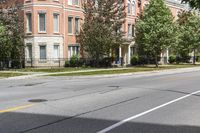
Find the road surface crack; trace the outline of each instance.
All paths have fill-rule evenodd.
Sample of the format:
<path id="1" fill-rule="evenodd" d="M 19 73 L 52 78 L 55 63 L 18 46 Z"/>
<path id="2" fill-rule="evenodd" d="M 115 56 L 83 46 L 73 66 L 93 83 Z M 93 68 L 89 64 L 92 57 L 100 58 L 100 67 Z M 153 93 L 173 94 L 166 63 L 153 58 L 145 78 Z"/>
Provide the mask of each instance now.
<path id="1" fill-rule="evenodd" d="M 92 110 L 78 114 L 73 116 L 60 119 L 56 121 L 50 122 L 49 123 L 38 126 L 28 129 L 25 130 L 20 132 L 21 133 L 26 133 L 31 131 L 36 130 L 40 128 L 41 128 L 55 124 L 68 120 L 76 118 L 86 114 L 92 113 L 97 111 L 101 110 L 115 106 L 128 102 L 136 100 L 137 99 L 141 97 L 135 97 L 130 99 L 129 99 L 119 102 L 109 105 L 105 106 Z"/>

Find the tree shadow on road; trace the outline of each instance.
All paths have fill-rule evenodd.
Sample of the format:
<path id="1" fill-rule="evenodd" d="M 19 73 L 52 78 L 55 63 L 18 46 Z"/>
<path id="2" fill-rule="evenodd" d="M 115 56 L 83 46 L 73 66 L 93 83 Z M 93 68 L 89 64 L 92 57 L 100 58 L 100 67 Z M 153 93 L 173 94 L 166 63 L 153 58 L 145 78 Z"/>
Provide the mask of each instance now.
<path id="1" fill-rule="evenodd" d="M 41 114 L 25 113 L 12 112 L 8 113 L 4 113 L 0 114 L 0 133 L 95 133 L 120 121 L 101 119 L 89 118 L 83 117 L 85 116 L 79 117 L 69 117 L 63 116 L 49 115 Z M 109 133 L 200 133 L 200 127 L 196 126 L 182 125 L 169 125 L 152 123 L 132 122 L 128 122 L 121 126 L 108 132 Z"/>

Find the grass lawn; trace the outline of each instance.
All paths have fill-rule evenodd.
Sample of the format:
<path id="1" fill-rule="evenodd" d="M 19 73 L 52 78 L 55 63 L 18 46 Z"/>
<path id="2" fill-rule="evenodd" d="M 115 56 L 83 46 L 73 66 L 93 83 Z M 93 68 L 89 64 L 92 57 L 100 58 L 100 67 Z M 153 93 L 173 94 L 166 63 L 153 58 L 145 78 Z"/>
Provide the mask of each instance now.
<path id="1" fill-rule="evenodd" d="M 50 73 L 57 72 L 61 72 L 76 71 L 83 70 L 87 70 L 96 69 L 94 68 L 24 68 L 26 69 L 21 69 L 17 71 L 24 72 L 43 72 Z"/>
<path id="2" fill-rule="evenodd" d="M 151 65 L 147 66 L 146 66 L 130 67 L 119 70 L 120 69 L 116 70 L 104 70 L 100 71 L 84 72 L 76 72 L 72 73 L 58 74 L 53 74 L 48 76 L 79 76 L 94 75 L 98 75 L 113 74 L 131 73 L 138 72 L 152 71 L 159 70 L 174 69 L 179 68 L 183 68 L 196 67 L 200 66 L 200 65 L 193 65 L 185 64 L 183 65 L 170 65 L 160 66 L 159 68 L 155 68 L 155 67 Z"/>
<path id="3" fill-rule="evenodd" d="M 14 77 L 19 76 L 26 75 L 24 74 L 11 72 L 0 72 L 0 78 Z"/>

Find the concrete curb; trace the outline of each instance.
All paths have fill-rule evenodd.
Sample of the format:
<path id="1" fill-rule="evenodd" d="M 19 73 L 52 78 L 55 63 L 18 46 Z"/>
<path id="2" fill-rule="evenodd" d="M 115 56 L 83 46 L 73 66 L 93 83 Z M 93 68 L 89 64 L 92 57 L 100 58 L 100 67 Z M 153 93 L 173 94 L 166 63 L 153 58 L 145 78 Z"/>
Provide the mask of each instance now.
<path id="1" fill-rule="evenodd" d="M 100 75 L 83 76 L 58 76 L 60 77 L 64 77 L 66 79 L 81 79 L 88 78 L 86 79 L 95 78 L 111 78 L 123 76 L 133 76 L 137 78 L 138 77 L 146 77 L 151 76 L 168 75 L 173 74 L 186 73 L 191 72 L 200 71 L 200 67 L 197 68 L 199 69 L 195 68 L 197 69 L 189 68 L 179 68 L 175 69 L 161 70 L 150 71 L 140 72 L 128 73 L 116 74 Z"/>
<path id="2" fill-rule="evenodd" d="M 67 79 L 74 79 L 91 78 L 107 78 L 123 76 L 131 76 L 140 77 L 156 75 L 157 75 L 174 74 L 190 72 L 200 71 L 200 67 L 194 67 L 190 68 L 178 68 L 174 69 L 158 70 L 151 71 L 139 72 L 128 73 L 116 74 L 112 74 L 98 75 L 82 76 L 59 76 L 61 77 L 65 77 Z M 64 74 L 71 73 L 88 72 L 98 71 L 109 70 L 121 70 L 122 68 L 121 68 L 119 69 L 100 69 L 96 70 L 80 71 L 63 72 L 53 73 L 44 73 L 29 75 L 13 77 L 6 78 L 0 79 L 1 80 L 15 80 L 26 79 L 38 77 L 51 75 L 56 74 Z M 125 70 L 127 68 L 123 68 Z"/>

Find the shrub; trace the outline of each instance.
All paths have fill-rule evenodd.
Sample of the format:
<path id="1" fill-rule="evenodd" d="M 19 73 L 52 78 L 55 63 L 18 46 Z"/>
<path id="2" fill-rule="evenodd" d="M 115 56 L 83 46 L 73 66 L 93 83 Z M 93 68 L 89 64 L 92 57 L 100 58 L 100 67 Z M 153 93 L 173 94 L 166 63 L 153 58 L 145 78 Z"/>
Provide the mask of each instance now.
<path id="1" fill-rule="evenodd" d="M 111 67 L 112 65 L 112 61 L 113 59 L 109 57 L 105 57 L 107 58 L 104 58 L 100 61 L 99 66 L 102 67 Z"/>
<path id="2" fill-rule="evenodd" d="M 176 62 L 176 56 L 175 55 L 171 55 L 169 58 L 169 60 L 168 60 L 170 64 L 172 64 Z"/>
<path id="3" fill-rule="evenodd" d="M 131 65 L 138 65 L 139 64 L 139 60 L 138 56 L 133 56 L 131 59 Z"/>
<path id="4" fill-rule="evenodd" d="M 70 63 L 70 67 L 78 67 L 78 60 L 79 60 L 78 56 L 74 55 L 73 55 L 70 60 L 69 63 Z"/>
<path id="5" fill-rule="evenodd" d="M 67 59 L 65 62 L 65 67 L 70 67 L 70 63 Z"/>
<path id="6" fill-rule="evenodd" d="M 200 62 L 200 56 L 197 56 L 197 62 Z"/>
<path id="7" fill-rule="evenodd" d="M 191 56 L 183 56 L 181 62 L 185 63 L 189 63 L 191 58 Z"/>

